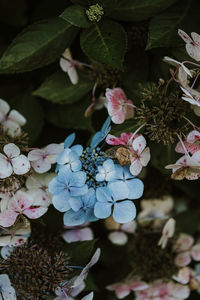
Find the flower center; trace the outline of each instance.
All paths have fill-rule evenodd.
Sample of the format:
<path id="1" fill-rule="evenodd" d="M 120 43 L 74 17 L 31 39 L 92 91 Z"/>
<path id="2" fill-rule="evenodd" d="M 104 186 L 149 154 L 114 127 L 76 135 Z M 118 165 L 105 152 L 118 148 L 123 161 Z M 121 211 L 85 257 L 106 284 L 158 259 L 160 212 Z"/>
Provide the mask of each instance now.
<path id="1" fill-rule="evenodd" d="M 98 173 L 98 166 L 102 166 L 103 162 L 108 159 L 107 158 L 104 152 L 99 149 L 101 148 L 92 149 L 94 148 L 87 147 L 83 152 L 83 153 L 80 158 L 80 159 L 82 163 L 82 168 L 85 173 L 86 173 L 87 177 L 86 182 L 89 188 L 91 187 L 96 188 L 96 187 L 105 186 L 105 181 L 101 182 L 97 182 L 95 178 L 96 178 L 96 174 Z"/>

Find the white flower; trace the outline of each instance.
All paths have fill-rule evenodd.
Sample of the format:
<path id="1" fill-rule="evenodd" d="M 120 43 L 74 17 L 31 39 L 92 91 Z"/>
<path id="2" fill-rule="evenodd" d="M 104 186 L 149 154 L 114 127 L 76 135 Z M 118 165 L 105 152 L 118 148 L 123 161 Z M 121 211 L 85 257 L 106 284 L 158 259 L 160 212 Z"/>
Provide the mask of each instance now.
<path id="1" fill-rule="evenodd" d="M 185 66 L 183 63 L 178 62 L 178 61 L 167 56 L 166 55 L 163 59 L 163 61 L 168 63 L 177 67 L 177 68 L 182 67 L 182 68 L 185 72 L 186 73 L 191 77 L 192 77 L 192 75 L 189 69 L 186 67 Z"/>
<path id="2" fill-rule="evenodd" d="M 68 75 L 72 84 L 74 84 L 74 85 L 78 83 L 78 76 L 77 72 L 75 68 L 75 63 L 73 61 L 69 48 L 67 48 L 62 55 L 62 57 L 60 59 L 60 66 L 63 71 L 67 73 L 68 73 Z"/>
<path id="3" fill-rule="evenodd" d="M 200 97 L 200 93 L 199 93 L 194 90 L 192 90 L 190 91 L 182 87 L 181 88 L 182 90 L 184 94 L 183 93 L 182 99 L 188 102 L 193 105 L 200 107 L 200 101 L 199 103 Z M 195 94 L 194 96 L 194 92 L 196 92 Z M 192 94 L 193 91 L 193 96 Z"/>
<path id="4" fill-rule="evenodd" d="M 26 183 L 27 193 L 32 196 L 33 200 L 37 200 L 37 204 L 40 205 L 48 207 L 52 202 L 52 196 L 49 191 L 48 188 L 49 183 L 55 176 L 55 174 L 53 173 L 37 174 L 35 173 L 33 174 L 27 178 Z"/>
<path id="5" fill-rule="evenodd" d="M 0 153 L 0 167 L 1 165 L 0 172 L 0 177 L 1 179 L 6 178 L 12 175 L 13 172 L 18 175 L 22 175 L 26 173 L 30 170 L 30 163 L 28 159 L 25 155 L 20 154 L 20 150 L 15 144 L 11 143 L 4 146 L 3 150 L 6 155 Z"/>
<path id="6" fill-rule="evenodd" d="M 159 247 L 160 245 L 163 250 L 166 246 L 169 238 L 173 237 L 175 230 L 175 220 L 172 218 L 170 218 L 166 223 L 163 229 L 161 238 L 160 239 L 158 243 Z"/>
<path id="7" fill-rule="evenodd" d="M 5 101 L 1 99 L 0 100 L 0 122 L 3 126 L 3 129 L 12 137 L 20 135 L 21 131 L 21 126 L 22 126 L 26 123 L 26 119 L 17 111 L 12 109 L 8 115 L 10 108 L 9 104 Z"/>

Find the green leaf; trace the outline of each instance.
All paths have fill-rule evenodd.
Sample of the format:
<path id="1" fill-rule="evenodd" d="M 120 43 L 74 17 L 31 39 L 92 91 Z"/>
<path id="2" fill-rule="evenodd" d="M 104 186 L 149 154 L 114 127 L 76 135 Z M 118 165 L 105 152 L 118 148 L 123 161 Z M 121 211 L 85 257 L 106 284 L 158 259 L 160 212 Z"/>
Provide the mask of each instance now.
<path id="1" fill-rule="evenodd" d="M 70 263 L 72 262 L 72 263 L 76 265 L 83 266 L 83 267 L 88 263 L 93 251 L 96 240 L 90 240 L 92 241 L 74 242 L 73 242 L 65 246 L 66 251 L 71 258 Z"/>
<path id="2" fill-rule="evenodd" d="M 126 132 L 134 132 L 139 126 L 135 120 L 133 119 L 128 119 L 130 120 L 126 120 L 123 124 L 117 125 L 113 125 L 111 129 L 111 132 L 109 132 L 113 135 L 120 136 L 121 133 Z"/>
<path id="3" fill-rule="evenodd" d="M 149 50 L 153 48 L 160 47 L 168 47 L 172 46 L 174 47 L 179 45 L 183 42 L 178 37 L 177 31 L 180 25 L 180 24 L 186 16 L 190 7 L 190 0 L 185 0 L 180 3 L 181 2 L 179 2 L 165 12 L 151 19 L 150 23 L 148 40 L 146 50 Z"/>
<path id="4" fill-rule="evenodd" d="M 28 133 L 29 137 L 29 144 L 33 144 L 39 136 L 43 128 L 44 124 L 44 114 L 43 109 L 40 103 L 40 101 L 31 95 L 31 91 L 30 89 L 21 94 L 19 94 L 9 102 L 12 108 L 14 108 L 20 112 L 26 119 L 27 123 L 22 127 L 24 131 Z"/>
<path id="5" fill-rule="evenodd" d="M 87 28 L 91 26 L 91 21 L 90 23 L 87 17 L 85 12 L 85 8 L 79 5 L 72 5 L 70 6 L 64 10 L 64 12 L 59 16 L 66 21 L 67 21 L 73 25 L 78 27 Z"/>
<path id="6" fill-rule="evenodd" d="M 49 64 L 57 59 L 61 54 L 65 48 L 69 47 L 74 38 L 78 31 L 78 29 L 60 18 L 56 18 L 39 22 L 29 26 L 22 32 L 17 36 L 5 52 L 2 57 L 0 61 L 0 73 L 17 73 L 29 71 L 36 69 Z"/>
<path id="7" fill-rule="evenodd" d="M 60 70 L 54 73 L 45 80 L 39 88 L 35 91 L 34 91 L 33 95 L 41 97 L 54 103 L 65 104 L 69 104 L 77 102 L 91 90 L 94 84 L 93 80 L 87 76 L 81 75 L 83 76 L 79 76 L 79 80 L 78 84 L 74 85 L 69 81 L 68 75 Z"/>
<path id="8" fill-rule="evenodd" d="M 89 57 L 99 62 L 104 63 L 112 67 L 121 68 L 127 46 L 127 39 L 126 32 L 120 24 L 113 21 L 105 21 L 98 24 L 94 24 L 94 27 L 85 30 L 81 33 L 80 40 L 81 47 L 84 53 Z"/>
<path id="9" fill-rule="evenodd" d="M 101 0 L 104 4 L 106 12 L 106 14 L 114 19 L 125 21 L 139 21 L 146 20 L 164 10 L 169 7 L 177 1 L 175 0 L 167 0 L 169 1 L 163 0 Z"/>
<path id="10" fill-rule="evenodd" d="M 48 104 L 46 107 L 46 115 L 45 115 L 48 121 L 54 125 L 62 128 L 77 129 L 87 130 L 91 132 L 93 132 L 93 130 L 91 122 L 91 118 L 86 118 L 84 117 L 84 113 L 87 108 L 91 103 L 91 99 L 86 98 L 79 101 L 74 104 L 70 105 L 68 105 Z"/>

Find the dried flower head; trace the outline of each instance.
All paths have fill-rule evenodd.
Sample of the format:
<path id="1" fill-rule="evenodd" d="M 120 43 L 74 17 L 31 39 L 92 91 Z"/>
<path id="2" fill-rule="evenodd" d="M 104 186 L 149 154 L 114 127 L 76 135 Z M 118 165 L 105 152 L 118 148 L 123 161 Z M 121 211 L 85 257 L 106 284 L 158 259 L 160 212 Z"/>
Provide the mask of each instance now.
<path id="1" fill-rule="evenodd" d="M 181 135 L 187 132 L 188 127 L 183 120 L 188 108 L 187 104 L 182 101 L 179 95 L 179 91 L 174 92 L 168 91 L 168 82 L 164 83 L 161 79 L 158 84 L 154 83 L 150 83 L 146 88 L 144 88 L 141 94 L 142 95 L 141 104 L 138 110 L 137 109 L 138 116 L 137 118 L 142 120 L 143 123 L 146 122 L 146 126 L 145 133 L 152 141 L 161 142 L 165 144 L 173 143 L 177 139 L 177 134 Z"/>
<path id="2" fill-rule="evenodd" d="M 161 249 L 158 245 L 158 242 L 160 238 L 160 233 L 150 232 L 144 229 L 139 229 L 134 238 L 130 246 L 129 250 L 129 254 L 131 258 L 131 266 L 134 274 L 141 277 L 141 279 L 151 283 L 154 280 L 162 278 L 167 279 L 171 279 L 172 276 L 177 273 L 178 268 L 175 265 L 174 260 L 176 255 L 173 250 L 174 239 L 170 239 L 165 249 Z"/>
<path id="3" fill-rule="evenodd" d="M 44 296 L 48 295 L 62 282 L 67 279 L 69 274 L 70 268 L 68 267 L 69 257 L 62 252 L 58 253 L 54 256 L 50 256 L 46 250 L 39 247 L 39 246 L 35 244 L 33 245 L 28 245 L 21 247 L 16 247 L 13 253 L 9 256 L 7 260 L 0 259 L 0 267 L 2 271 L 8 274 L 12 284 L 16 290 L 19 299 L 25 300 L 29 299 L 34 300 L 44 299 Z"/>

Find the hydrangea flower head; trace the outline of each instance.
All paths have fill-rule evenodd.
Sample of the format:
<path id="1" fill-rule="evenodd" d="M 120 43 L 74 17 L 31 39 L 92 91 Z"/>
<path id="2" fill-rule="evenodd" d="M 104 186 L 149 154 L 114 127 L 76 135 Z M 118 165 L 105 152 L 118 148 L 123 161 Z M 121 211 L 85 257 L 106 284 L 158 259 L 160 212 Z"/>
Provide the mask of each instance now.
<path id="1" fill-rule="evenodd" d="M 80 225 L 86 222 L 90 222 L 109 217 L 113 208 L 113 217 L 117 222 L 124 223 L 131 221 L 135 218 L 136 212 L 135 206 L 131 200 L 141 198 L 143 191 L 143 184 L 141 180 L 134 177 L 130 172 L 128 168 L 116 164 L 114 160 L 108 158 L 106 154 L 99 145 L 105 139 L 111 128 L 110 123 L 110 117 L 108 117 L 100 130 L 93 137 L 89 146 L 85 149 L 80 145 L 72 146 L 75 138 L 75 133 L 68 136 L 64 143 L 64 150 L 59 154 L 57 159 L 58 165 L 58 175 L 49 183 L 49 190 L 53 195 L 52 201 L 55 208 L 64 213 L 64 224 L 68 226 L 75 226 Z M 70 158 L 72 153 L 74 160 Z"/>

